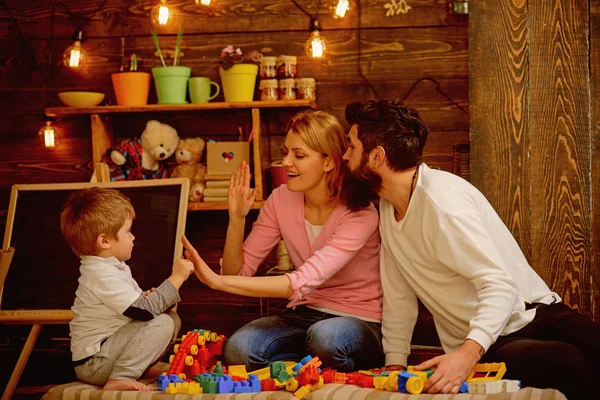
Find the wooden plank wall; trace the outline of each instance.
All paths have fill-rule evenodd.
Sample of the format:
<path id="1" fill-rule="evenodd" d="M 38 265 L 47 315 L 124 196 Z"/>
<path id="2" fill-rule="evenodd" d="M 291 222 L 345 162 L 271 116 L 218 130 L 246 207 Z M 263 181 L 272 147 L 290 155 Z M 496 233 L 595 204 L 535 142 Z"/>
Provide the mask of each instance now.
<path id="1" fill-rule="evenodd" d="M 600 313 L 600 269 L 598 265 L 600 262 L 600 234 L 598 234 L 598 221 L 600 221 L 600 182 L 600 0 L 590 0 L 590 70 L 591 90 L 590 94 L 591 108 L 592 173 L 592 210 L 591 214 L 592 222 L 592 245 L 593 251 L 591 255 L 592 259 L 593 299 L 593 315 L 597 317 Z"/>
<path id="2" fill-rule="evenodd" d="M 470 57 L 471 61 L 470 90 L 472 109 L 471 131 L 472 145 L 472 180 L 490 200 L 515 235 L 530 262 L 547 283 L 563 297 L 566 303 L 586 314 L 598 318 L 598 268 L 597 210 L 598 200 L 592 203 L 592 175 L 598 190 L 598 162 L 592 163 L 592 140 L 598 156 L 598 101 L 594 99 L 592 120 L 590 116 L 591 99 L 590 80 L 592 76 L 592 89 L 598 94 L 598 55 L 597 42 L 592 33 L 598 33 L 598 1 L 592 2 L 592 32 L 589 23 L 589 4 L 587 0 L 558 0 L 539 2 L 526 2 L 515 0 L 503 0 L 499 2 L 476 2 L 470 9 Z M 591 121 L 596 121 L 595 132 L 591 128 Z M 590 37 L 592 48 L 590 57 Z"/>
<path id="3" fill-rule="evenodd" d="M 467 17 L 450 14 L 447 0 L 361 1 L 360 19 L 356 0 L 346 18 L 335 21 L 328 11 L 338 0 L 297 0 L 311 14 L 319 13 L 324 35 L 330 43 L 327 61 L 311 61 L 303 52 L 308 35 L 309 18 L 289 0 L 215 0 L 212 9 L 201 9 L 191 0 L 168 0 L 184 30 L 181 64 L 192 67 L 192 76 L 207 76 L 219 83 L 217 69 L 221 48 L 230 44 L 249 50 L 258 49 L 266 55 L 297 55 L 299 76 L 316 78 L 318 107 L 343 119 L 344 106 L 351 101 L 374 98 L 374 94 L 359 72 L 358 66 L 381 98 L 406 97 L 406 104 L 419 109 L 431 130 L 425 160 L 432 166 L 453 171 L 453 146 L 469 144 L 468 57 L 468 38 Z M 52 34 L 50 23 L 53 0 L 5 0 L 26 42 L 25 46 L 8 14 L 0 7 L 0 210 L 6 209 L 9 187 L 15 183 L 88 181 L 92 173 L 89 118 L 85 116 L 64 118 L 55 122 L 60 131 L 60 146 L 54 151 L 45 150 L 37 137 L 49 93 L 49 105 L 60 106 L 56 93 L 69 90 L 91 90 L 104 92 L 108 103 L 114 103 L 110 74 L 118 71 L 121 64 L 121 41 L 124 37 L 126 57 L 133 51 L 140 56 L 142 71 L 160 65 L 151 36 L 150 10 L 159 0 L 110 0 L 90 18 L 103 0 L 63 0 L 75 18 L 70 17 L 63 7 L 57 6 Z M 147 119 L 156 118 L 173 125 L 181 135 L 210 137 L 237 133 L 237 126 L 249 123 L 248 114 L 221 112 L 118 115 L 111 117 L 116 141 L 140 134 Z M 181 310 L 194 316 L 194 327 L 199 327 L 202 320 L 217 318 L 222 333 L 229 334 L 244 322 L 268 312 L 270 305 L 258 300 L 219 295 L 206 290 L 195 280 L 187 285 Z M 187 233 L 202 251 L 210 265 L 217 268 L 225 234 L 227 214 L 219 211 L 189 213 Z M 62 51 L 67 47 L 76 24 L 84 25 L 85 47 L 90 62 L 77 74 L 61 66 Z M 278 158 L 288 115 L 275 113 L 269 120 L 271 158 Z M 158 31 L 162 49 L 173 50 L 178 27 Z M 391 4 L 406 4 L 406 14 Z M 152 88 L 150 102 L 157 101 Z"/>

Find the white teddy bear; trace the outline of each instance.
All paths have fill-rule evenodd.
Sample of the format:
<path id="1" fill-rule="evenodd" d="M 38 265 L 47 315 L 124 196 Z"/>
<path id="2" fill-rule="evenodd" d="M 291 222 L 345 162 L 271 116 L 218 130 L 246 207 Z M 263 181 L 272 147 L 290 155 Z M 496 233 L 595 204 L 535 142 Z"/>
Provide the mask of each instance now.
<path id="1" fill-rule="evenodd" d="M 106 160 L 109 165 L 110 176 L 112 181 L 125 180 L 134 180 L 164 178 L 168 178 L 168 173 L 164 165 L 163 161 L 171 156 L 177 148 L 179 141 L 179 137 L 176 130 L 172 127 L 155 120 L 150 120 L 139 138 L 127 139 L 109 151 L 109 160 Z"/>

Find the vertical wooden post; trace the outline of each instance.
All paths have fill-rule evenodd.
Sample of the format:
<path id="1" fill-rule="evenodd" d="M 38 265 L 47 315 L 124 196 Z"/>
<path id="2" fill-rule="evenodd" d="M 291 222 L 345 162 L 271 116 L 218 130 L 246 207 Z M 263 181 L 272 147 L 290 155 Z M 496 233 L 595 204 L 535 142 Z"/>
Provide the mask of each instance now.
<path id="1" fill-rule="evenodd" d="M 103 117 L 98 114 L 90 114 L 92 141 L 93 162 L 94 166 L 102 160 L 102 158 L 108 149 L 112 146 L 113 138 L 112 128 L 109 122 Z"/>
<path id="2" fill-rule="evenodd" d="M 469 8 L 471 141 L 472 182 L 485 194 L 514 235 L 532 266 L 553 290 L 557 291 L 569 305 L 590 316 L 599 316 L 593 307 L 594 289 L 598 290 L 598 283 L 592 282 L 592 277 L 599 275 L 593 265 L 592 251 L 593 223 L 592 211 L 591 152 L 592 135 L 590 115 L 589 26 L 589 0 L 555 0 L 548 2 L 527 2 L 520 0 L 501 0 L 497 2 L 476 2 Z"/>
<path id="3" fill-rule="evenodd" d="M 253 152 L 255 188 L 256 201 L 263 201 L 263 176 L 262 171 L 261 148 L 261 127 L 260 108 L 252 108 L 252 112 Z"/>

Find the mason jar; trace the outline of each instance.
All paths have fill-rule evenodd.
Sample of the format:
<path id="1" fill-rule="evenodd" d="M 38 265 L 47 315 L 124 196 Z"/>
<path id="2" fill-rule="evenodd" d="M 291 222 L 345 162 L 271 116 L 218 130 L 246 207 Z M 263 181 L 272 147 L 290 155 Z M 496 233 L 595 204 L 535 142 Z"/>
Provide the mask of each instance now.
<path id="1" fill-rule="evenodd" d="M 314 78 L 299 78 L 297 84 L 297 98 L 300 99 L 316 100 L 316 82 Z"/>
<path id="2" fill-rule="evenodd" d="M 296 78 L 297 74 L 297 56 L 281 55 L 277 59 L 277 63 L 278 77 L 281 81 L 283 79 Z"/>
<path id="3" fill-rule="evenodd" d="M 296 100 L 296 79 L 283 79 L 279 81 L 279 100 Z"/>
<path id="4" fill-rule="evenodd" d="M 263 101 L 274 101 L 278 100 L 278 79 L 266 79 L 259 82 L 260 100 Z"/>

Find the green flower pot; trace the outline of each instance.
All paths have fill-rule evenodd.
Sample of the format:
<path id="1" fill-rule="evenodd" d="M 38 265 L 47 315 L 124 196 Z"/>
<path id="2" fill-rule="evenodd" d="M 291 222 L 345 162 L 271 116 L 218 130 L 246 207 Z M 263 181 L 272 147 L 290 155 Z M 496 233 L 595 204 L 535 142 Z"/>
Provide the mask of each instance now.
<path id="1" fill-rule="evenodd" d="M 191 74 L 191 68 L 182 66 L 168 66 L 164 67 L 158 67 L 152 68 L 152 72 L 155 82 L 158 100 L 158 104 L 183 104 L 187 103 L 186 98 L 188 80 Z"/>

